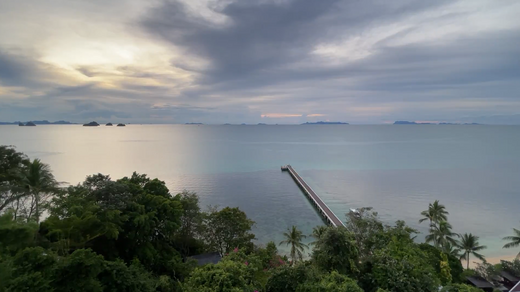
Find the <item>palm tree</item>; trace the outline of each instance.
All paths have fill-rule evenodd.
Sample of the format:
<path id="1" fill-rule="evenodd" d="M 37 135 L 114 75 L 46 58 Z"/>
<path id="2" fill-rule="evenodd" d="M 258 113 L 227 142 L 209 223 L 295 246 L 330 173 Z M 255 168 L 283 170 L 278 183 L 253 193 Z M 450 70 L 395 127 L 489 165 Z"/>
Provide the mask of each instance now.
<path id="1" fill-rule="evenodd" d="M 469 269 L 469 260 L 470 254 L 474 256 L 483 261 L 485 260 L 483 255 L 479 254 L 478 252 L 488 247 L 484 246 L 480 246 L 478 241 L 479 237 L 471 234 L 467 234 L 462 235 L 458 246 L 461 250 L 463 252 L 461 256 L 460 257 L 461 260 L 465 260 L 467 263 L 467 269 Z"/>
<path id="2" fill-rule="evenodd" d="M 422 223 L 424 221 L 429 220 L 430 224 L 430 227 L 432 227 L 434 223 L 437 223 L 441 221 L 447 221 L 447 215 L 449 215 L 444 205 L 440 204 L 438 200 L 435 200 L 433 204 L 431 203 L 430 202 L 428 210 L 422 211 L 421 214 L 424 218 L 420 219 L 418 223 Z"/>
<path id="3" fill-rule="evenodd" d="M 442 246 L 441 250 L 446 254 L 452 255 L 458 258 L 462 257 L 461 256 L 461 251 L 459 247 L 458 246 L 458 242 L 455 243 L 457 244 L 453 244 L 449 242 L 447 242 Z"/>
<path id="4" fill-rule="evenodd" d="M 27 216 L 28 221 L 33 216 L 37 224 L 39 222 L 42 209 L 42 205 L 49 196 L 57 191 L 59 184 L 55 179 L 48 164 L 43 163 L 38 159 L 34 159 L 34 160 L 26 162 L 22 171 L 22 185 L 27 193 L 32 199 Z"/>
<path id="5" fill-rule="evenodd" d="M 508 236 L 503 238 L 503 240 L 509 240 L 510 242 L 504 245 L 503 248 L 514 248 L 520 246 L 520 230 L 513 228 L 513 231 L 514 235 L 512 236 Z M 520 252 L 517 254 L 517 258 L 520 257 Z"/>
<path id="6" fill-rule="evenodd" d="M 460 237 L 460 235 L 456 233 L 452 232 L 452 225 L 446 221 L 441 221 L 437 224 L 434 224 L 430 229 L 430 234 L 425 237 L 427 243 L 433 242 L 435 247 L 443 247 L 447 244 L 456 245 L 457 241 L 454 237 Z"/>
<path id="7" fill-rule="evenodd" d="M 311 236 L 312 237 L 316 240 L 312 242 L 311 241 L 310 245 L 315 245 L 316 243 L 323 235 L 328 228 L 329 227 L 325 226 L 321 225 L 322 226 L 317 226 L 313 228 L 313 232 Z"/>
<path id="8" fill-rule="evenodd" d="M 292 228 L 288 228 L 287 232 L 284 233 L 285 240 L 280 242 L 279 245 L 285 244 L 287 246 L 291 246 L 290 256 L 291 256 L 293 266 L 297 259 L 303 260 L 303 253 L 305 248 L 308 248 L 308 246 L 302 243 L 302 239 L 307 237 L 301 233 L 300 229 L 299 231 L 296 226 L 292 226 Z"/>

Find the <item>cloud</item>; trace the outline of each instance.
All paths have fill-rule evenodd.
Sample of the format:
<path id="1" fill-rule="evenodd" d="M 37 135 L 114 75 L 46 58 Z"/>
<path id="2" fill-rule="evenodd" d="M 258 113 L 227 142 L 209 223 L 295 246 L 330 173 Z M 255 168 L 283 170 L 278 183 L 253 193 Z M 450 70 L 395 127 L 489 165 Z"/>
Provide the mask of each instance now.
<path id="1" fill-rule="evenodd" d="M 300 114 L 296 114 L 278 113 L 270 113 L 266 114 L 262 114 L 261 117 L 264 118 L 289 118 L 302 117 L 302 115 Z"/>
<path id="2" fill-rule="evenodd" d="M 520 60 L 520 24 L 517 20 L 520 3 L 515 1 L 471 0 L 448 1 L 314 0 L 155 0 L 75 1 L 51 0 L 45 4 L 32 0 L 27 0 L 37 8 L 31 10 L 16 2 L 8 2 L 1 11 L 0 38 L 0 111 L 3 119 L 35 119 L 34 115 L 47 119 L 107 119 L 115 117 L 132 122 L 155 122 L 256 123 L 267 117 L 273 122 L 300 122 L 325 116 L 327 120 L 357 123 L 378 123 L 400 119 L 455 121 L 476 119 L 510 123 L 520 111 Z"/>

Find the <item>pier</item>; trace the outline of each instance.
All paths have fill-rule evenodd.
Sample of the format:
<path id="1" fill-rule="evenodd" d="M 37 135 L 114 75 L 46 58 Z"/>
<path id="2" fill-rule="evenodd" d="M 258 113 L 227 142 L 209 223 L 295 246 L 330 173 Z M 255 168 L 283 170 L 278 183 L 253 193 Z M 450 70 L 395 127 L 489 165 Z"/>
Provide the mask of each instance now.
<path id="1" fill-rule="evenodd" d="M 335 227 L 344 226 L 343 222 L 339 219 L 321 199 L 303 179 L 299 175 L 292 167 L 291 165 L 281 166 L 281 171 L 287 171 L 310 201 L 315 207 L 325 221 L 329 224 Z"/>

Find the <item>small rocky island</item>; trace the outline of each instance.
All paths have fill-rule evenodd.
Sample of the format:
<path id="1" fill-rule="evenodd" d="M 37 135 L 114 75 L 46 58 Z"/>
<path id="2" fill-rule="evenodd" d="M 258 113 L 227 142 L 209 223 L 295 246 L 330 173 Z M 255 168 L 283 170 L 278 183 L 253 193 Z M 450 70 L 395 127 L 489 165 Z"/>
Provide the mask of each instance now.
<path id="1" fill-rule="evenodd" d="M 25 125 L 23 122 L 19 122 L 18 125 L 21 126 L 35 126 L 37 125 L 33 122 L 29 121 L 30 122 L 26 122 Z"/>
<path id="2" fill-rule="evenodd" d="M 121 123 L 120 123 L 116 126 L 118 127 L 122 127 L 127 126 L 125 124 Z"/>
<path id="3" fill-rule="evenodd" d="M 82 125 L 85 126 L 91 126 L 89 127 L 99 126 L 99 124 L 97 122 L 93 121 L 92 122 L 85 124 Z"/>
<path id="4" fill-rule="evenodd" d="M 113 124 L 111 123 L 107 123 L 106 126 L 113 126 Z"/>

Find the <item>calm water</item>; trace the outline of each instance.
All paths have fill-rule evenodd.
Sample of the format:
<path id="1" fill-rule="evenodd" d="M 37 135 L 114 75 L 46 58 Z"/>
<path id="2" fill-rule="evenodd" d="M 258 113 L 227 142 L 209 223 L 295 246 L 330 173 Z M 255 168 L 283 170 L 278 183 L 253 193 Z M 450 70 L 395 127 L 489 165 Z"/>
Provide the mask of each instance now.
<path id="1" fill-rule="evenodd" d="M 288 174 L 280 172 L 280 165 L 291 164 L 342 220 L 349 208 L 373 206 L 388 223 L 402 218 L 410 225 L 424 232 L 427 226 L 417 225 L 422 210 L 426 209 L 429 202 L 438 199 L 448 207 L 450 221 L 458 232 L 471 232 L 481 237 L 481 243 L 488 245 L 487 256 L 494 257 L 516 254 L 517 250 L 502 250 L 502 237 L 511 233 L 511 228 L 520 226 L 520 126 L 437 126 L 433 125 L 409 126 L 355 126 L 333 125 L 321 126 L 226 126 L 166 125 L 130 125 L 124 128 L 99 126 L 95 128 L 74 125 L 70 126 L 40 126 L 34 127 L 0 126 L 0 144 L 16 145 L 17 149 L 50 164 L 58 180 L 74 184 L 83 180 L 86 175 L 100 172 L 118 179 L 135 171 L 165 180 L 173 194 L 186 189 L 199 193 L 203 205 L 238 206 L 257 222 L 254 230 L 259 242 L 280 241 L 281 235 L 288 226 L 297 225 L 307 233 L 322 222 Z"/>

